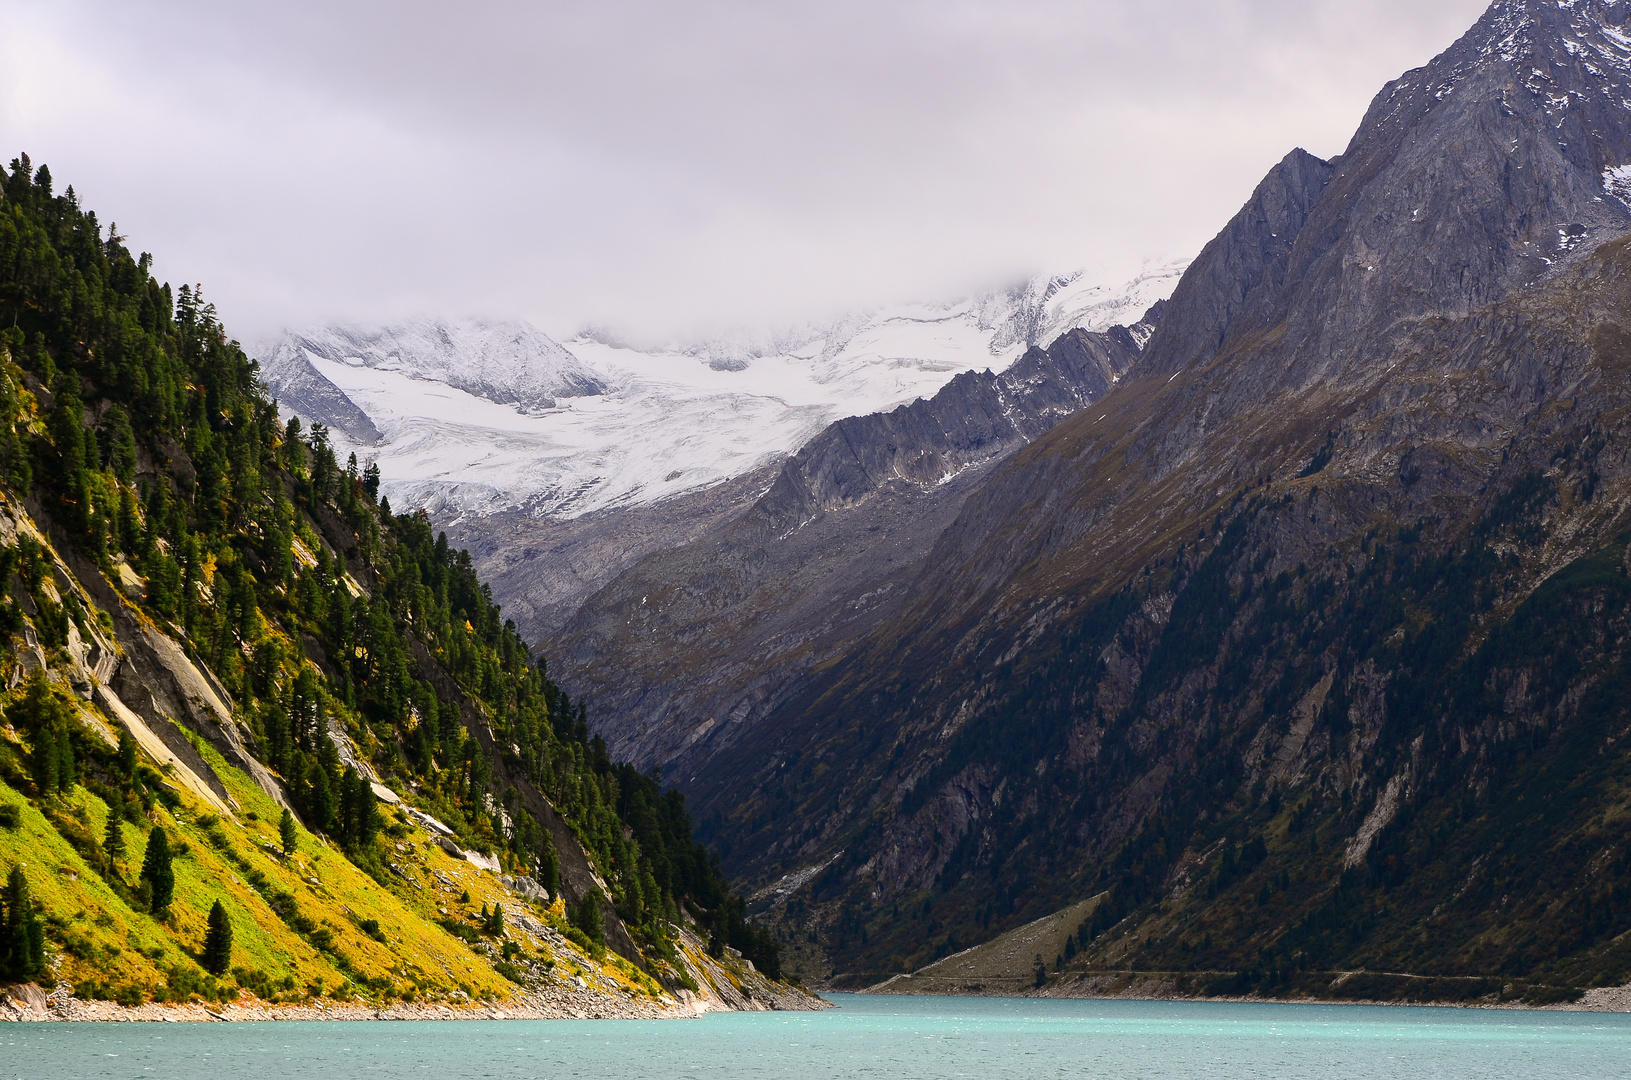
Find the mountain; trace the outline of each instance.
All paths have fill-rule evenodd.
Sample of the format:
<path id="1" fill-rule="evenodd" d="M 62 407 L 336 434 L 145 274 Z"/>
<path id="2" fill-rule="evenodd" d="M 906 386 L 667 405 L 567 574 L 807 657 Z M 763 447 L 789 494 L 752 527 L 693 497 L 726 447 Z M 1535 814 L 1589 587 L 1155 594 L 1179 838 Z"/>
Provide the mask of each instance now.
<path id="1" fill-rule="evenodd" d="M 389 344 L 411 336 L 405 331 L 326 330 L 290 335 L 261 351 L 264 375 L 284 411 L 327 425 L 338 454 L 355 452 L 361 461 L 389 459 L 380 491 L 397 508 L 424 508 L 475 561 L 474 565 L 526 638 L 539 641 L 574 618 L 587 597 L 648 554 L 680 547 L 746 511 L 775 479 L 782 462 L 842 418 L 890 410 L 933 395 L 962 372 L 1007 370 L 1032 346 L 1076 327 L 1099 333 L 1119 320 L 1129 322 L 1170 293 L 1183 264 L 1155 261 L 1129 283 L 1110 289 L 1081 274 L 1038 278 L 1013 289 L 946 304 L 903 305 L 785 330 L 765 338 L 719 339 L 698 344 L 632 345 L 605 331 L 585 332 L 561 348 L 530 328 L 514 326 L 478 339 L 469 334 L 421 332 L 413 349 Z M 533 353 L 565 356 L 601 388 L 598 394 L 558 398 L 554 407 L 530 412 L 516 405 L 504 372 L 526 367 L 519 352 L 501 362 L 507 342 L 524 341 Z M 487 342 L 487 358 L 471 354 L 470 340 Z M 468 368 L 484 372 L 480 380 L 448 374 Z"/>
<path id="2" fill-rule="evenodd" d="M 57 1011 L 76 1017 L 94 1001 L 308 1005 L 323 998 L 359 1009 L 505 1004 L 533 1015 L 660 1015 L 690 1006 L 814 1007 L 813 999 L 779 980 L 779 954 L 694 837 L 682 797 L 607 755 L 577 704 L 539 669 L 462 552 L 434 533 L 424 513 L 394 514 L 377 498 L 378 470 L 339 460 L 323 429 L 281 419 L 248 358 L 193 289 L 164 286 L 76 200 L 22 156 L 0 183 L 0 519 L 0 710 L 0 979 L 53 980 L 77 998 Z M 594 386 L 540 346 L 534 386 Z M 396 332 L 370 363 L 409 364 L 414 335 Z M 448 339 L 516 345 L 508 331 L 464 328 Z"/>
<path id="3" fill-rule="evenodd" d="M 911 603 L 899 574 L 926 555 L 976 485 L 1007 457 L 1104 394 L 1136 360 L 1155 323 L 1148 321 L 1095 334 L 1073 329 L 1044 350 L 1034 346 L 1006 372 L 962 373 L 933 397 L 886 413 L 845 419 L 830 426 L 785 463 L 755 502 L 691 540 L 645 557 L 586 600 L 557 635 L 543 639 L 556 671 L 595 704 L 598 730 L 620 756 L 660 764 L 668 776 L 687 777 L 707 763 L 729 758 L 731 746 L 771 712 L 798 694 L 817 670 Z M 620 657 L 616 669 L 599 662 L 605 656 Z"/>
<path id="4" fill-rule="evenodd" d="M 572 521 L 600 511 L 635 509 L 707 490 L 775 465 L 839 418 L 893 408 L 932 394 L 960 372 L 1010 366 L 1029 346 L 1076 326 L 1098 331 L 1121 319 L 1129 322 L 1172 289 L 1182 264 L 1156 264 L 1120 289 L 1093 285 L 1082 275 L 1034 280 L 1016 289 L 947 304 L 906 305 L 785 331 L 767 338 L 637 347 L 604 332 L 582 334 L 564 347 L 525 325 L 430 324 L 382 330 L 327 329 L 291 334 L 259 352 L 264 376 L 285 411 L 328 426 L 338 452 L 391 460 L 381 490 L 396 507 L 427 508 L 440 522 L 514 514 L 542 521 Z"/>
<path id="5" fill-rule="evenodd" d="M 597 731 L 678 779 L 730 870 L 759 886 L 755 901 L 799 947 L 799 970 L 853 987 L 910 971 L 1073 905 L 1095 902 L 1040 974 L 1053 992 L 1090 991 L 1103 971 L 1137 972 L 1174 992 L 1551 1002 L 1631 978 L 1631 857 L 1625 844 L 1631 581 L 1631 472 L 1626 463 L 1630 293 L 1631 40 L 1619 0 L 1501 0 L 1446 52 L 1385 87 L 1338 159 L 1290 153 L 1185 273 L 1144 348 L 1108 393 L 978 475 L 926 550 L 890 570 L 894 609 L 783 685 L 782 656 L 745 657 L 729 677 L 764 700 L 727 739 L 707 733 L 739 717 L 681 710 L 652 738 L 632 710 L 599 714 Z M 730 649 L 668 631 L 657 612 L 601 661 L 625 701 L 698 648 Z M 646 603 L 703 595 L 719 580 L 702 560 Z"/>
<path id="6" fill-rule="evenodd" d="M 606 386 L 557 343 L 526 324 L 433 321 L 374 329 L 332 328 L 287 336 L 263 364 L 263 376 L 271 389 L 280 386 L 285 373 L 312 371 L 312 360 L 377 371 L 395 372 L 414 380 L 439 383 L 500 405 L 514 405 L 520 412 L 533 413 L 556 409 L 556 397 L 583 397 L 605 393 Z"/>

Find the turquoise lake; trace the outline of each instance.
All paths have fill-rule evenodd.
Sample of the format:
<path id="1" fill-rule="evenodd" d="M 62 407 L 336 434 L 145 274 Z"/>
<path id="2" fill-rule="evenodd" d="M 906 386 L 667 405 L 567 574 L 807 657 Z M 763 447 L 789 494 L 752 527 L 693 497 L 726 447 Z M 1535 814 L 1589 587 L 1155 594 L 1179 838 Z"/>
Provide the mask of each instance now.
<path id="1" fill-rule="evenodd" d="M 1127 1078 L 1517 1078 L 1532 1080 L 1631 1077 L 1631 1015 L 1352 1006 L 860 997 L 838 995 L 839 1010 L 810 1014 L 721 1014 L 697 1020 L 407 1023 L 119 1024 L 7 1024 L 0 1027 L 0 1080 L 91 1080 L 157 1077 L 202 1080 L 374 1078 L 598 1078 L 762 1078 L 796 1080 L 861 1077 L 928 1078 L 1084 1077 Z"/>

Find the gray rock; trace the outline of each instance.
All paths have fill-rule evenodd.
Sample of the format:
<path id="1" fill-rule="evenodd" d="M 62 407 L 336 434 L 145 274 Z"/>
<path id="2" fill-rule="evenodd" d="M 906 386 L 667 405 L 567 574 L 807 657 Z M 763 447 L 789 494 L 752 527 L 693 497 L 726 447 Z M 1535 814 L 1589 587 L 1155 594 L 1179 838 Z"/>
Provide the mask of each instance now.
<path id="1" fill-rule="evenodd" d="M 343 433 L 360 443 L 372 445 L 383 437 L 368 415 L 337 386 L 311 364 L 304 351 L 289 347 L 280 351 L 262 368 L 262 376 L 271 392 L 285 408 Z"/>
<path id="2" fill-rule="evenodd" d="M 832 425 L 783 465 L 769 489 L 746 510 L 671 550 L 651 553 L 583 602 L 572 622 L 540 644 L 555 677 L 594 704 L 594 722 L 615 755 L 684 778 L 801 692 L 811 671 L 856 643 L 914 598 L 900 576 L 925 555 L 983 474 L 1106 391 L 1135 360 L 1153 324 L 1093 334 L 1072 330 L 1046 349 L 1033 348 L 1005 372 L 964 373 L 931 398 L 882 414 L 845 419 Z"/>
<path id="3" fill-rule="evenodd" d="M 554 642 L 558 669 L 590 688 L 599 724 L 618 753 L 664 767 L 731 852 L 729 868 L 758 885 L 834 861 L 797 894 L 808 928 L 835 930 L 847 913 L 957 887 L 956 910 L 1025 912 L 1116 871 L 1106 860 L 1150 821 L 1217 821 L 1242 810 L 1222 788 L 1180 790 L 1210 754 L 1253 781 L 1315 777 L 1309 798 L 1357 800 L 1356 824 L 1385 791 L 1408 792 L 1435 764 L 1386 741 L 1389 685 L 1411 662 L 1311 651 L 1316 627 L 1277 631 L 1231 598 L 1266 581 L 1317 582 L 1345 596 L 1382 535 L 1435 557 L 1525 476 L 1547 474 L 1563 492 L 1514 568 L 1503 612 L 1572 560 L 1614 543 L 1631 498 L 1626 421 L 1631 405 L 1630 257 L 1620 242 L 1631 226 L 1631 51 L 1617 32 L 1627 8 L 1608 0 L 1502 0 L 1451 50 L 1383 88 L 1346 152 L 1328 163 L 1296 151 L 1279 164 L 1184 277 L 1142 354 L 1096 405 L 971 468 L 949 507 L 922 486 L 958 461 L 974 461 L 998 421 L 973 378 L 954 389 L 955 417 L 921 409 L 851 424 L 788 464 L 747 535 L 749 515 L 687 552 L 645 560 L 593 599 L 596 609 Z M 1278 723 L 1292 706 L 1334 669 L 1350 743 L 1310 726 L 1288 750 Z M 840 961 L 877 962 L 925 944 L 907 916 L 873 921 L 871 946 L 832 932 Z M 1259 507 L 1206 602 L 1177 603 L 1242 506 Z M 854 542 L 854 526 L 887 528 L 884 507 L 916 498 L 900 564 L 878 567 L 884 549 Z M 1508 691 L 1518 731 L 1558 725 L 1584 681 L 1559 700 L 1528 702 Z M 1493 753 L 1487 732 L 1450 727 L 1444 743 L 1472 760 Z M 1602 628 L 1602 665 L 1616 664 L 1626 644 L 1618 624 Z M 846 614 L 888 585 L 873 619 Z M 1128 604 L 1108 628 L 1094 623 L 1117 597 Z"/>

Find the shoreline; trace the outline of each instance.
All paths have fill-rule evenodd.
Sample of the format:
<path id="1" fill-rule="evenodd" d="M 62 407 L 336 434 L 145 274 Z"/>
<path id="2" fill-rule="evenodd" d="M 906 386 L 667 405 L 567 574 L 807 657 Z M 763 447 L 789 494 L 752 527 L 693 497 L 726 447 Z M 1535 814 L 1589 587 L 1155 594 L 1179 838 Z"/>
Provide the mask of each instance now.
<path id="1" fill-rule="evenodd" d="M 766 1011 L 819 1011 L 833 1006 L 812 993 L 804 1005 L 804 995 L 794 989 L 757 1008 L 740 1009 L 683 991 L 678 998 L 619 1000 L 584 990 L 520 991 L 507 1000 L 456 1006 L 441 1003 L 397 1002 L 387 1006 L 322 1001 L 303 1004 L 276 1004 L 250 999 L 222 1004 L 205 1003 L 121 1005 L 112 1001 L 78 999 L 63 984 L 51 993 L 31 984 L 7 987 L 0 995 L 0 1022 L 185 1023 L 327 1021 L 431 1021 L 448 1022 L 508 1020 L 691 1020 L 715 1012 Z"/>
<path id="2" fill-rule="evenodd" d="M 915 988 L 892 989 L 891 984 L 911 977 L 899 977 L 864 989 L 845 991 L 828 989 L 828 993 L 929 998 L 1009 998 L 1047 1000 L 1174 1002 L 1210 1002 L 1240 1004 L 1323 1005 L 1405 1007 L 1524 1011 L 1615 1013 L 1631 1013 L 1631 985 L 1588 989 L 1578 1001 L 1531 1004 L 1517 999 L 1492 1001 L 1485 998 L 1460 1001 L 1444 1000 L 1421 1001 L 1330 997 L 1267 997 L 1255 994 L 1206 996 L 1180 992 L 1170 987 L 1171 979 L 1157 977 L 1131 978 L 1124 975 L 1106 975 L 1043 988 L 1040 992 L 1021 987 L 1012 988 L 1012 993 L 984 993 L 953 989 L 935 991 Z M 1118 991 L 1114 985 L 1126 982 Z"/>

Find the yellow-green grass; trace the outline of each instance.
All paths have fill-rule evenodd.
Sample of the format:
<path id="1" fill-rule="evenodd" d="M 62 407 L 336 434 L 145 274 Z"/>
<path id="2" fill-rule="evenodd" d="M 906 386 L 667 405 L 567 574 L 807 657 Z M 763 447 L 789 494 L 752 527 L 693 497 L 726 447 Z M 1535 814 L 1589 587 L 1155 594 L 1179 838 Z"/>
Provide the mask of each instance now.
<path id="1" fill-rule="evenodd" d="M 278 806 L 243 775 L 211 752 L 213 766 L 242 810 L 237 821 L 218 817 L 186 791 L 173 812 L 156 805 L 152 816 L 175 840 L 175 896 L 165 919 L 132 909 L 21 793 L 0 782 L 0 802 L 21 804 L 24 814 L 17 830 L 0 829 L 0 869 L 22 863 L 34 898 L 50 920 L 48 938 L 58 959 L 57 977 L 75 984 L 89 983 L 104 991 L 136 989 L 149 998 L 170 982 L 170 969 L 178 966 L 202 979 L 193 959 L 200 953 L 209 907 L 220 900 L 234 926 L 233 967 L 264 975 L 274 990 L 296 998 L 322 991 L 396 997 L 410 993 L 439 998 L 460 991 L 474 998 L 502 998 L 512 987 L 480 955 L 355 867 L 345 856 L 302 829 L 294 856 L 283 857 L 277 839 Z M 109 810 L 104 801 L 80 786 L 55 802 L 55 809 L 81 820 L 94 837 L 103 837 Z M 292 896 L 302 916 L 333 937 L 327 956 L 305 939 L 267 903 L 276 890 Z M 135 882 L 148 840 L 141 829 L 122 822 L 129 857 L 121 867 L 125 881 Z M 372 940 L 358 924 L 377 919 L 389 945 Z M 260 891 L 249 884 L 253 872 L 264 877 Z M 349 976 L 337 966 L 342 955 L 350 968 Z"/>
<path id="2" fill-rule="evenodd" d="M 382 884 L 323 839 L 300 828 L 294 854 L 283 853 L 279 833 L 280 806 L 205 741 L 190 738 L 224 785 L 238 813 L 225 818 L 180 785 L 166 784 L 173 807 L 155 803 L 147 827 L 121 822 L 127 855 L 116 869 L 123 881 L 135 887 L 152 826 L 163 827 L 172 837 L 176 893 L 163 918 L 132 907 L 86 860 L 26 795 L 0 781 L 0 801 L 24 808 L 18 828 L 0 830 L 0 874 L 21 863 L 37 903 L 46 916 L 54 976 L 87 993 L 133 1003 L 148 999 L 184 999 L 193 992 L 229 996 L 241 988 L 275 1000 L 301 1000 L 317 995 L 371 999 L 490 1000 L 507 998 L 516 987 L 493 967 L 493 961 L 441 926 L 440 919 L 475 923 L 480 907 L 501 904 L 513 914 L 524 901 L 506 890 L 494 875 L 444 851 L 431 837 L 405 823 L 381 839 Z M 663 991 L 649 975 L 611 952 L 595 960 L 568 942 L 544 941 L 527 955 L 552 962 L 557 975 L 610 978 L 623 992 L 654 998 Z M 208 911 L 219 900 L 234 928 L 232 972 L 212 985 L 199 965 Z M 77 820 L 98 842 L 103 839 L 111 811 L 101 798 L 81 785 L 45 804 L 52 816 Z M 550 907 L 527 909 L 534 918 L 564 934 L 569 925 L 558 897 Z M 114 729 L 94 707 L 81 706 L 80 720 L 112 742 Z M 299 918 L 280 916 L 274 902 L 287 913 L 290 898 Z M 530 941 L 517 933 L 512 919 L 510 939 Z M 13 732 L 6 740 L 21 751 Z"/>
<path id="3" fill-rule="evenodd" d="M 324 840 L 300 828 L 295 853 L 287 856 L 280 850 L 278 805 L 206 743 L 195 742 L 240 810 L 234 819 L 221 817 L 189 792 L 174 789 L 175 809 L 156 804 L 151 816 L 172 838 L 176 887 L 169 913 L 162 919 L 128 905 L 22 793 L 0 782 L 0 802 L 23 806 L 17 830 L 0 829 L 0 871 L 21 863 L 38 906 L 45 912 L 57 979 L 129 1002 L 175 995 L 206 980 L 198 964 L 210 906 L 221 901 L 234 926 L 233 970 L 223 986 L 248 985 L 277 1000 L 300 1000 L 316 994 L 377 1000 L 408 997 L 434 1000 L 503 999 L 515 988 L 482 956 L 437 923 L 441 918 L 471 921 L 480 907 L 502 904 L 513 913 L 519 901 L 492 874 L 447 853 L 416 828 L 383 844 L 384 862 L 395 867 L 385 888 Z M 534 955 L 553 961 L 559 974 L 609 978 L 627 993 L 656 998 L 663 991 L 646 973 L 611 952 L 595 961 L 570 944 L 547 943 Z M 79 786 L 50 803 L 52 812 L 81 821 L 92 836 L 103 838 L 110 810 L 100 797 Z M 142 828 L 121 821 L 128 856 L 118 868 L 124 881 L 135 884 L 149 838 Z M 303 934 L 275 911 L 270 902 L 281 892 L 317 930 Z M 547 908 L 529 908 L 532 916 L 562 932 L 568 927 L 560 898 Z M 362 927 L 376 921 L 385 942 L 376 941 Z M 311 943 L 324 931 L 330 936 L 323 950 Z"/>

